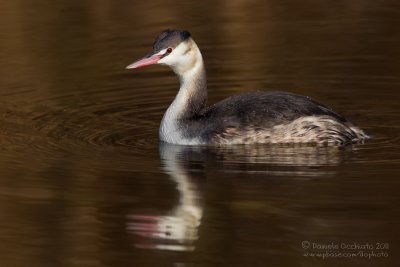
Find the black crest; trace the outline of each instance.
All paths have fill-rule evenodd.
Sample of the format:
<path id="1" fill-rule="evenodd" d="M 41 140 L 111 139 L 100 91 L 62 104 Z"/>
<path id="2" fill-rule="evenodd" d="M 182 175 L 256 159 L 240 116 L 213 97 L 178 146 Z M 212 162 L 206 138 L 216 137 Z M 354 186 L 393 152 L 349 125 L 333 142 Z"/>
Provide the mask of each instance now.
<path id="1" fill-rule="evenodd" d="M 167 29 L 162 32 L 155 40 L 153 46 L 152 54 L 158 53 L 160 51 L 164 49 L 169 47 L 174 48 L 180 44 L 181 42 L 185 41 L 190 38 L 191 34 L 188 31 L 184 30 L 171 29 Z"/>

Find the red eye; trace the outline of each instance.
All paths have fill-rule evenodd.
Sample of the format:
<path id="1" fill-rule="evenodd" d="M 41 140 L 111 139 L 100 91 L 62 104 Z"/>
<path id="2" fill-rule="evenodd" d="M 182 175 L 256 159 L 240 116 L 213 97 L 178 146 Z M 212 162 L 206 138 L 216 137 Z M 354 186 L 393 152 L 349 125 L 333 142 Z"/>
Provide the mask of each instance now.
<path id="1" fill-rule="evenodd" d="M 171 53 L 173 49 L 172 48 L 168 48 L 166 52 L 169 53 Z"/>

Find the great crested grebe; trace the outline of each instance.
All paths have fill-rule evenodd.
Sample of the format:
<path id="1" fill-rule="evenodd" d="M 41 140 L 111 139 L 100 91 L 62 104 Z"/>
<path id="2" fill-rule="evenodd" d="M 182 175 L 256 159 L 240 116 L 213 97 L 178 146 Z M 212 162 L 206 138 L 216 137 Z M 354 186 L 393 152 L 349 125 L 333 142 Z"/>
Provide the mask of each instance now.
<path id="1" fill-rule="evenodd" d="M 343 145 L 363 141 L 368 137 L 362 130 L 356 127 L 342 116 L 328 107 L 313 100 L 308 97 L 286 92 L 262 92 L 246 93 L 230 97 L 209 107 L 206 107 L 207 94 L 206 73 L 201 52 L 188 31 L 168 29 L 162 32 L 155 40 L 152 51 L 142 59 L 135 62 L 125 68 L 130 69 L 156 64 L 169 65 L 179 78 L 180 88 L 176 97 L 165 113 L 160 126 L 159 133 L 160 139 L 165 142 L 184 145 L 212 145 L 235 144 L 271 143 L 312 143 L 330 145 Z"/>

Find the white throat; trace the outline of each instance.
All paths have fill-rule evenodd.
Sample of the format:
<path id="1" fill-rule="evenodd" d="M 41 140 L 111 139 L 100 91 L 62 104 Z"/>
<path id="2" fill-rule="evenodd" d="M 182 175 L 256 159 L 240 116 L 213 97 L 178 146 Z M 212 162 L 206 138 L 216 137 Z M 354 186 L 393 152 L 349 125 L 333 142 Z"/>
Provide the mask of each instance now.
<path id="1" fill-rule="evenodd" d="M 159 135 L 161 140 L 169 143 L 178 144 L 199 144 L 199 140 L 188 137 L 185 133 L 188 125 L 185 124 L 190 118 L 200 112 L 204 107 L 207 97 L 206 79 L 204 65 L 201 53 L 194 41 L 192 41 L 184 47 L 177 47 L 176 50 L 185 48 L 183 55 L 179 56 L 182 58 L 182 65 L 179 61 L 174 64 L 168 64 L 179 77 L 180 85 L 179 91 L 174 100 L 165 113 L 160 126 Z"/>

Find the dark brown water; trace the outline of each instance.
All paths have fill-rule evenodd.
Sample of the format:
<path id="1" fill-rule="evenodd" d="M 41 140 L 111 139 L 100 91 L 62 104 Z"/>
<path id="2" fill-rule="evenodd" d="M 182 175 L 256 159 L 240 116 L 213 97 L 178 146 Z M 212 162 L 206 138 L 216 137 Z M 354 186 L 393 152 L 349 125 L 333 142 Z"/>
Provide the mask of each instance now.
<path id="1" fill-rule="evenodd" d="M 400 1 L 301 1 L 208 1 L 38 1 L 17 0 L 0 2 L 0 266 L 371 266 L 396 266 L 399 260 L 400 190 Z M 335 108 L 373 137 L 367 144 L 343 149 L 302 147 L 241 146 L 227 149 L 186 147 L 159 145 L 158 128 L 162 116 L 178 89 L 177 80 L 169 69 L 160 66 L 127 72 L 124 67 L 148 52 L 155 36 L 163 29 L 176 27 L 189 29 L 203 52 L 208 72 L 210 104 L 239 92 L 279 89 L 307 95 Z"/>

